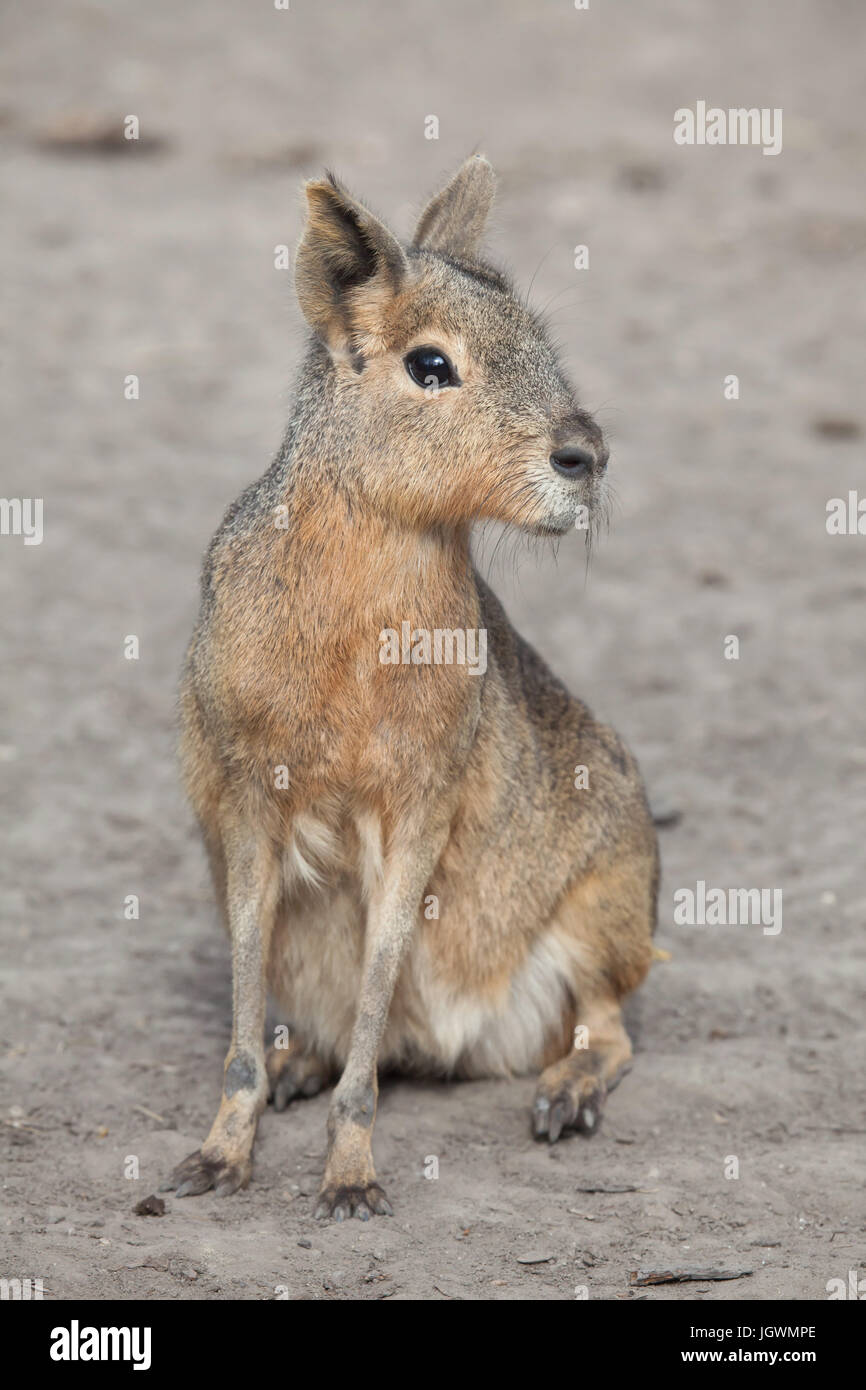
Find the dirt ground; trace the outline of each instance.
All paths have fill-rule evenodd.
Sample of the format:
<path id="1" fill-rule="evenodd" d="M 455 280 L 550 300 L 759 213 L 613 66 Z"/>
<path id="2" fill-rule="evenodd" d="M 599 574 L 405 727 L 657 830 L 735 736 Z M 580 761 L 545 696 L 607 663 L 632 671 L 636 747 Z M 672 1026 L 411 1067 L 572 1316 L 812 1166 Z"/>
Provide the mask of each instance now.
<path id="1" fill-rule="evenodd" d="M 44 498 L 44 543 L 0 536 L 3 647 L 0 746 L 3 813 L 0 1276 L 43 1278 L 46 1297 L 150 1299 L 575 1299 L 826 1299 L 827 1281 L 864 1268 L 866 703 L 863 698 L 866 537 L 827 535 L 826 501 L 865 487 L 863 337 L 866 14 L 856 0 L 618 3 L 403 3 L 189 3 L 69 3 L 6 14 L 0 123 L 7 189 L 3 496 Z M 615 516 L 587 575 L 579 536 L 536 552 L 483 549 L 513 620 L 592 709 L 621 729 L 641 761 L 655 807 L 682 817 L 664 832 L 658 961 L 634 1005 L 637 1056 L 596 1137 L 537 1147 L 528 1136 L 532 1079 L 463 1084 L 385 1083 L 376 1130 L 377 1166 L 396 1216 L 320 1226 L 311 1211 L 323 1160 L 327 1095 L 263 1116 L 251 1187 L 234 1198 L 168 1199 L 161 1219 L 132 1210 L 205 1135 L 215 1110 L 230 1024 L 229 959 L 174 761 L 174 698 L 181 657 L 196 610 L 199 557 L 228 502 L 266 467 L 281 435 L 304 330 L 273 248 L 296 242 L 300 180 L 330 165 L 405 234 L 428 193 L 475 147 L 495 164 L 501 185 L 490 250 L 551 314 L 583 398 L 611 434 Z M 784 150 L 675 145 L 672 113 L 695 103 L 784 109 Z M 783 890 L 783 928 L 677 926 L 673 893 L 696 884 Z M 738 1280 L 635 1288 L 633 1269 L 751 1270 Z M 139 116 L 140 141 L 115 140 L 126 115 Z M 140 400 L 123 398 L 127 375 L 140 377 Z M 574 246 L 589 247 L 589 270 L 574 269 Z M 740 660 L 724 659 L 727 636 L 739 636 Z M 739 376 L 739 400 L 723 396 L 728 375 Z M 139 920 L 123 917 L 130 894 L 140 898 Z M 128 635 L 140 639 L 139 660 L 123 656 Z"/>

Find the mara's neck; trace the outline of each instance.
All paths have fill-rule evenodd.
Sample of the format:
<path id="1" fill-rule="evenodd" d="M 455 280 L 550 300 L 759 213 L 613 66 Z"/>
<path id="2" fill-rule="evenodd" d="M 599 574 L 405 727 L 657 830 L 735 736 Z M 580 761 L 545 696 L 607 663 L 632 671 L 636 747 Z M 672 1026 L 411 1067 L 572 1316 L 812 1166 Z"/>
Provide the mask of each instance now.
<path id="1" fill-rule="evenodd" d="M 432 619 L 434 627 L 463 622 L 478 605 L 470 553 L 470 526 L 441 526 L 420 528 L 378 510 L 365 492 L 358 460 L 364 456 L 365 441 L 351 413 L 342 408 L 332 369 L 313 348 L 302 371 L 296 405 L 283 449 L 275 464 L 271 499 L 277 502 L 279 523 L 275 531 L 279 569 L 293 594 L 325 618 L 354 625 L 353 619 L 366 623 L 373 613 L 417 623 Z"/>
<path id="2" fill-rule="evenodd" d="M 375 515 L 338 490 L 311 491 L 300 482 L 295 488 L 289 506 L 289 522 L 282 562 L 290 589 L 306 613 L 317 612 L 323 625 L 357 629 L 370 626 L 400 628 L 402 623 L 431 628 L 476 626 L 477 597 L 470 556 L 468 534 L 445 530 L 416 531 Z"/>

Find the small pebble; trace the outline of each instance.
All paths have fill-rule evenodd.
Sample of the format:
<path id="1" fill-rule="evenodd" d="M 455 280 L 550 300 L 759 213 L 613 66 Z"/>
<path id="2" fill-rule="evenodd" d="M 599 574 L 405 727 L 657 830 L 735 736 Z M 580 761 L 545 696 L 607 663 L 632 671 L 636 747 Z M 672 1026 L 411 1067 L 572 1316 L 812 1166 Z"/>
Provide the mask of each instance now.
<path id="1" fill-rule="evenodd" d="M 133 1209 L 135 1214 L 141 1216 L 151 1216 L 160 1217 L 165 1214 L 165 1203 L 163 1199 L 153 1194 L 140 1200 Z"/>

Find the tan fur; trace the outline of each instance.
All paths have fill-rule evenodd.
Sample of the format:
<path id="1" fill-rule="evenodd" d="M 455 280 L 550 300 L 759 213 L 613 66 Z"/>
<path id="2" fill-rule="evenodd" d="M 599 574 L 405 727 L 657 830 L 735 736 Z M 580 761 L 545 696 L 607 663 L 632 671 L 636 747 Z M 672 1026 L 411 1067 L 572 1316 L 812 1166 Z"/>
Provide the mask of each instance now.
<path id="1" fill-rule="evenodd" d="M 534 1115 L 535 1132 L 552 1140 L 565 1128 L 594 1129 L 604 1095 L 631 1055 L 618 1008 L 648 971 L 658 872 L 656 844 L 637 767 L 616 736 L 567 693 L 518 634 L 471 563 L 471 522 L 489 517 L 543 533 L 568 530 L 580 504 L 597 511 L 606 456 L 600 430 L 575 401 L 541 325 L 497 274 L 475 258 L 493 187 L 487 162 L 474 158 L 432 202 L 407 248 L 333 180 L 308 186 L 309 217 L 295 266 L 300 303 L 315 333 L 286 442 L 270 471 L 229 511 L 206 560 L 201 615 L 189 651 L 181 693 L 184 777 L 203 832 L 233 953 L 234 1031 L 220 1112 L 206 1144 L 171 1179 L 181 1192 L 232 1190 L 248 1181 L 255 1124 L 269 1085 L 278 1103 L 315 1091 L 337 1071 L 319 1215 L 367 1215 L 391 1209 L 375 1179 L 371 1147 L 379 1067 L 481 1077 L 543 1070 Z M 383 665 L 378 634 L 405 622 L 415 629 L 485 629 L 488 641 L 486 674 L 459 664 Z M 406 372 L 407 353 L 429 345 L 450 357 L 461 382 L 427 393 Z M 265 989 L 271 988 L 292 1028 L 292 1049 L 263 1056 Z M 558 475 L 549 456 L 565 444 L 582 447 L 593 464 L 578 482 Z M 589 1047 L 573 1048 L 576 1022 L 589 1027 Z M 589 789 L 574 789 L 573 768 L 589 768 Z"/>

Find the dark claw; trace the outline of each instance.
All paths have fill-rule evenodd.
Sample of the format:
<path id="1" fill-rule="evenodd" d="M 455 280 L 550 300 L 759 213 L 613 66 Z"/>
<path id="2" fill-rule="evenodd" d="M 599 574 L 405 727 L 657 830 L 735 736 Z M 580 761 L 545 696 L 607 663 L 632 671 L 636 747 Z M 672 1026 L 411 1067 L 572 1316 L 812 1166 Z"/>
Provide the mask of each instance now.
<path id="1" fill-rule="evenodd" d="M 553 1144 L 559 1139 L 566 1121 L 566 1106 L 564 1102 L 558 1101 L 553 1107 L 550 1117 L 550 1123 L 548 1137 L 549 1143 Z"/>
<path id="2" fill-rule="evenodd" d="M 544 1097 L 538 1097 L 535 1102 L 533 1113 L 533 1133 L 535 1138 L 543 1138 L 548 1132 L 550 1109 L 550 1102 Z"/>
<path id="3" fill-rule="evenodd" d="M 319 1220 L 330 1217 L 339 1223 L 353 1216 L 363 1221 L 368 1221 L 372 1215 L 393 1215 L 392 1207 L 380 1186 L 374 1182 L 365 1187 L 357 1186 L 347 1186 L 327 1189 L 321 1194 L 315 1210 L 315 1218 Z"/>
<path id="4" fill-rule="evenodd" d="M 296 1089 L 291 1081 L 281 1078 L 276 1087 L 273 1093 L 272 1099 L 275 1111 L 280 1112 L 285 1110 L 296 1093 Z"/>
<path id="5" fill-rule="evenodd" d="M 174 1191 L 177 1198 L 201 1195 L 212 1188 L 216 1188 L 216 1195 L 225 1196 L 235 1192 L 243 1183 L 243 1174 L 238 1168 L 223 1160 L 205 1157 L 200 1151 L 196 1151 L 178 1165 L 171 1176 L 160 1186 L 160 1191 Z"/>
<path id="6" fill-rule="evenodd" d="M 590 1135 L 595 1132 L 601 1122 L 604 1091 L 600 1088 L 581 1100 L 574 1128 L 585 1134 Z"/>

